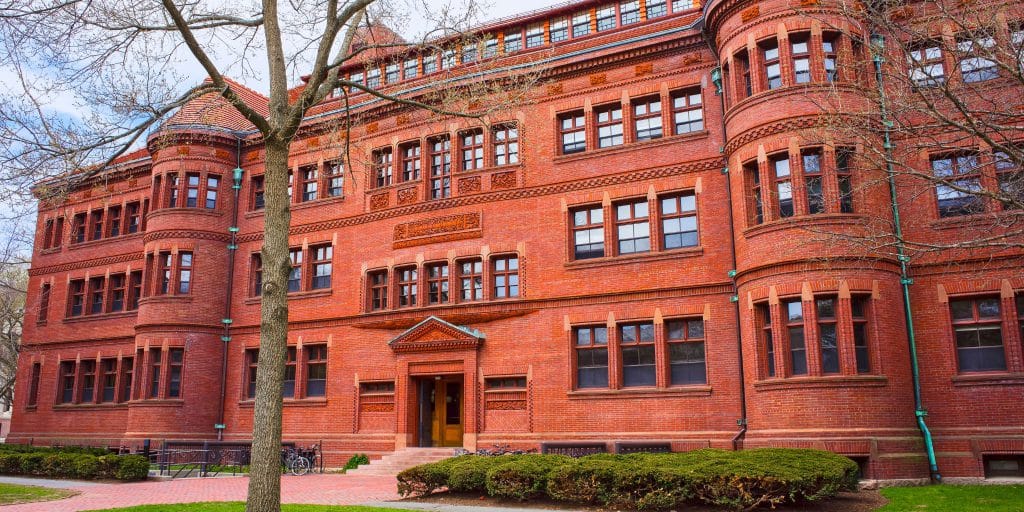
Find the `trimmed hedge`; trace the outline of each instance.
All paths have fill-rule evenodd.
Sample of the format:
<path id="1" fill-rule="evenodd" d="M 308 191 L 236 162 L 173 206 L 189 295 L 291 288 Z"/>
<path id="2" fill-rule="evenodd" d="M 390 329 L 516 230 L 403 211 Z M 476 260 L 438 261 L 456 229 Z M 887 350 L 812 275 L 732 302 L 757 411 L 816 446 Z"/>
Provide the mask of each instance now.
<path id="1" fill-rule="evenodd" d="M 827 499 L 842 491 L 856 489 L 857 464 L 845 457 L 820 450 L 765 448 L 740 451 L 705 449 L 683 453 L 614 455 L 602 454 L 574 459 L 558 455 L 506 455 L 490 457 L 467 455 L 409 469 L 398 475 L 398 491 L 404 495 L 426 495 L 445 488 L 455 492 L 481 492 L 493 497 L 522 500 L 545 496 L 558 501 L 650 511 L 683 508 L 691 503 L 738 509 L 805 503 Z"/>
<path id="2" fill-rule="evenodd" d="M 136 455 L 114 455 L 103 449 L 102 455 L 96 455 L 94 449 L 82 449 L 70 450 L 51 448 L 18 447 L 13 445 L 0 449 L 0 474 L 37 476 L 54 478 L 95 479 L 113 479 L 131 481 L 147 479 L 149 471 L 149 462 L 145 457 Z"/>
<path id="3" fill-rule="evenodd" d="M 344 467 L 344 471 L 352 470 L 357 468 L 361 465 L 369 464 L 370 460 L 366 454 L 357 453 L 350 458 L 346 463 Z"/>

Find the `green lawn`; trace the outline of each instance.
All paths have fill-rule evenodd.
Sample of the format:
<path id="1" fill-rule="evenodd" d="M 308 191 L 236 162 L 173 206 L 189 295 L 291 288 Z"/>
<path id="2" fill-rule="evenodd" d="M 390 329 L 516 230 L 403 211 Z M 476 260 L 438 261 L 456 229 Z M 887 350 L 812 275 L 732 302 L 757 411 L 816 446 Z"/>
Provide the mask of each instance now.
<path id="1" fill-rule="evenodd" d="M 165 505 L 149 505 L 112 509 L 104 509 L 105 512 L 240 512 L 244 511 L 244 502 L 207 502 L 203 503 L 169 504 Z M 284 504 L 281 512 L 397 512 L 397 509 L 361 506 L 338 506 L 316 505 Z"/>
<path id="2" fill-rule="evenodd" d="M 938 486 L 887 488 L 881 490 L 882 495 L 889 499 L 889 504 L 881 508 L 876 512 L 932 512 L 945 511 L 968 512 L 1021 512 L 1024 508 L 1024 485 L 1001 485 L 979 486 L 938 485 Z"/>
<path id="3" fill-rule="evenodd" d="M 10 484 L 4 484 L 0 483 L 0 505 L 14 504 L 62 499 L 77 494 L 77 492 L 63 489 L 53 489 L 41 487 Z"/>

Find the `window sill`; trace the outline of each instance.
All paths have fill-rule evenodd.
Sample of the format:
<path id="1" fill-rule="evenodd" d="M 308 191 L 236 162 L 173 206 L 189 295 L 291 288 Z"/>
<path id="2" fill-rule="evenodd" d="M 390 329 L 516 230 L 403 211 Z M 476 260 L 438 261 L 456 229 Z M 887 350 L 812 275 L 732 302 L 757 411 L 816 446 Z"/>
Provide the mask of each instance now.
<path id="1" fill-rule="evenodd" d="M 192 302 L 192 298 L 191 294 L 185 295 L 169 295 L 155 295 L 142 298 L 139 301 L 140 306 L 146 304 L 170 303 L 179 302 Z"/>
<path id="2" fill-rule="evenodd" d="M 604 157 L 609 155 L 632 151 L 638 148 L 648 148 L 671 144 L 692 139 L 694 140 L 705 138 L 711 133 L 707 130 L 702 130 L 684 134 L 674 135 L 663 137 L 658 139 L 642 141 L 636 141 L 611 147 L 589 149 L 576 153 L 565 155 L 558 155 L 552 158 L 553 163 L 558 164 L 572 162 L 594 158 Z"/>
<path id="3" fill-rule="evenodd" d="M 569 269 L 580 269 L 618 265 L 637 262 L 658 261 L 667 259 L 697 257 L 703 255 L 703 249 L 700 245 L 695 247 L 683 248 L 652 252 L 596 258 L 568 261 L 564 266 Z"/>
<path id="4" fill-rule="evenodd" d="M 108 243 L 123 242 L 142 237 L 144 233 L 143 231 L 138 231 L 138 232 L 126 235 L 121 235 L 114 237 L 107 237 L 96 240 L 92 240 L 81 242 L 68 244 L 69 250 L 75 250 L 88 247 L 100 246 Z M 59 248 L 47 250 L 44 254 L 48 254 L 51 252 L 59 252 Z"/>
<path id="5" fill-rule="evenodd" d="M 964 374 L 953 376 L 952 381 L 953 385 L 957 387 L 984 386 L 995 386 L 1018 385 L 1024 384 L 1024 373 L 1012 373 L 1000 372 L 998 373 L 984 373 Z"/>
<path id="6" fill-rule="evenodd" d="M 128 404 L 125 401 L 120 403 L 101 403 L 95 404 L 91 403 L 87 404 L 56 404 L 53 408 L 54 411 L 82 410 L 93 410 L 116 409 L 126 409 Z"/>
<path id="7" fill-rule="evenodd" d="M 332 295 L 333 289 L 331 288 L 326 288 L 324 289 L 320 289 L 304 291 L 292 292 L 287 293 L 287 300 L 296 300 L 328 296 Z M 244 299 L 244 304 L 251 305 L 261 303 L 262 297 L 260 296 L 256 296 L 252 297 L 248 297 Z"/>
<path id="8" fill-rule="evenodd" d="M 138 310 L 131 310 L 129 311 L 110 313 L 90 314 L 64 318 L 63 323 L 75 323 L 96 320 L 114 319 L 134 316 L 138 314 Z M 46 325 L 46 321 L 36 325 Z"/>
<path id="9" fill-rule="evenodd" d="M 779 219 L 756 225 L 747 228 L 742 232 L 745 238 L 754 238 L 768 233 L 772 233 L 780 230 L 796 228 L 805 229 L 810 226 L 845 225 L 853 225 L 858 226 L 863 225 L 868 217 L 857 213 L 826 213 L 822 214 L 811 214 Z"/>
<path id="10" fill-rule="evenodd" d="M 1018 219 L 1007 220 L 1003 217 L 1015 217 L 1019 216 L 1024 217 L 1024 213 L 1020 210 L 1001 210 L 986 212 L 981 212 L 965 215 L 937 219 L 930 224 L 931 229 L 942 230 L 971 228 L 988 230 L 995 227 L 1008 225 L 1009 222 L 1016 222 Z"/>
<path id="11" fill-rule="evenodd" d="M 695 385 L 691 386 L 680 386 L 665 388 L 655 388 L 651 387 L 639 388 L 630 388 L 613 390 L 609 389 L 589 390 L 574 390 L 567 393 L 568 398 L 572 400 L 624 399 L 665 397 L 708 396 L 712 395 L 712 387 L 707 385 Z"/>
<path id="12" fill-rule="evenodd" d="M 888 383 L 888 378 L 880 375 L 831 375 L 828 376 L 777 378 L 753 382 L 753 386 L 760 391 L 767 391 L 784 389 L 803 388 L 811 389 L 815 388 L 862 387 L 885 387 Z"/>

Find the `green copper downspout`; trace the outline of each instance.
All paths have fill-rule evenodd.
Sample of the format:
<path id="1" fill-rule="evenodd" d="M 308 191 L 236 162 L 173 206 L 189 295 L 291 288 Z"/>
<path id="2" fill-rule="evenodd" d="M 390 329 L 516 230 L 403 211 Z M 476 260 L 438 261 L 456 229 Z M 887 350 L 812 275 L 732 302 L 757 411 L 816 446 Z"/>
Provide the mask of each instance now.
<path id="1" fill-rule="evenodd" d="M 882 65 L 884 61 L 883 53 L 885 46 L 884 36 L 877 34 L 871 34 L 872 57 L 876 76 L 884 141 L 883 147 L 886 157 L 886 167 L 890 196 L 890 205 L 893 217 L 897 252 L 900 269 L 904 313 L 907 330 L 907 337 L 911 360 L 916 419 L 923 436 L 928 459 L 931 478 L 936 482 L 941 482 L 941 476 L 938 469 L 932 437 L 925 421 L 927 412 L 923 407 L 915 333 L 911 308 L 909 287 L 913 282 L 908 273 L 907 263 L 909 259 L 906 255 L 898 205 L 893 160 L 893 146 L 891 140 L 891 130 L 893 123 L 889 118 L 883 80 Z"/>

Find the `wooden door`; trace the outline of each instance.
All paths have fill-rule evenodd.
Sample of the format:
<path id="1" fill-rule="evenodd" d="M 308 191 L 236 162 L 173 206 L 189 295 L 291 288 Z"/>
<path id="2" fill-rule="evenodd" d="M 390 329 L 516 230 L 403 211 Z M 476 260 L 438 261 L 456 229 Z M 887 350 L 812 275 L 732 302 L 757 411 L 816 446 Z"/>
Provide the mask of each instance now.
<path id="1" fill-rule="evenodd" d="M 434 393 L 432 432 L 435 446 L 452 447 L 460 447 L 463 443 L 463 384 L 462 379 L 455 379 L 447 378 L 435 382 Z"/>

